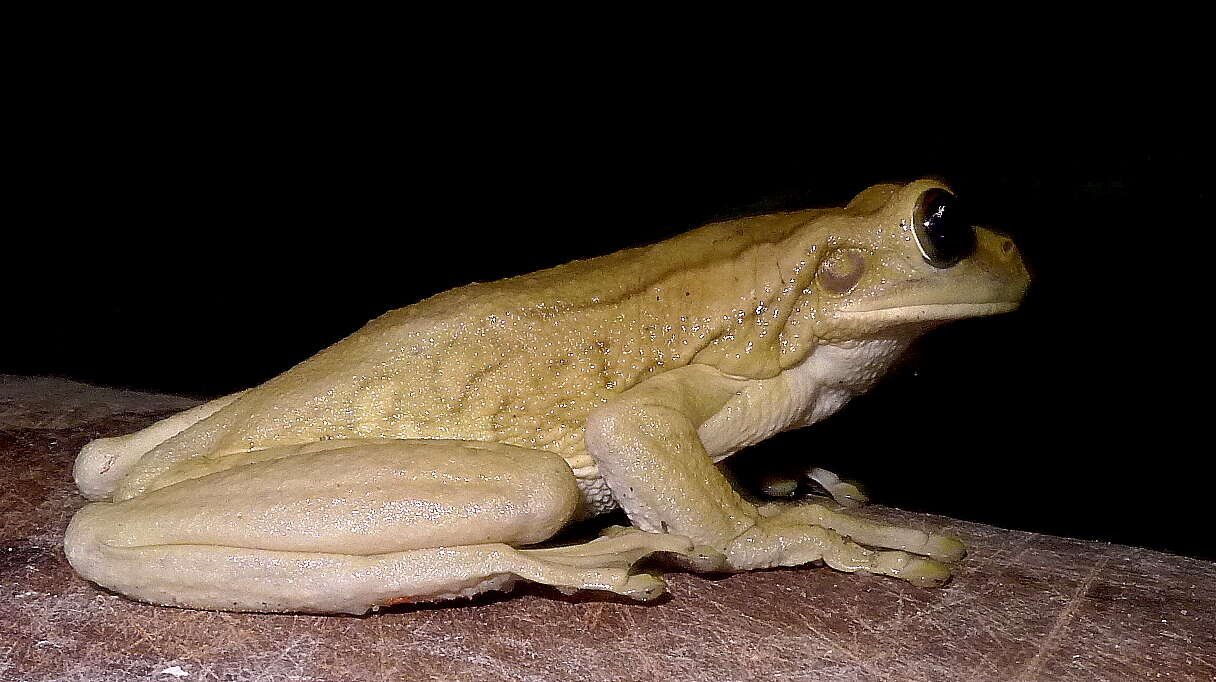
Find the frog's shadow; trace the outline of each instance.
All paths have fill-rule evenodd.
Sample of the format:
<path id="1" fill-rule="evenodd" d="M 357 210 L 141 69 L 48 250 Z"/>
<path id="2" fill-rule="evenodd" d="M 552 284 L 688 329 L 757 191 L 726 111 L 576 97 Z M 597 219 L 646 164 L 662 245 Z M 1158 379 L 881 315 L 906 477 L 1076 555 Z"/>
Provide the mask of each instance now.
<path id="1" fill-rule="evenodd" d="M 99 586 L 93 586 L 100 593 L 112 598 L 119 598 L 134 608 L 171 609 L 181 612 L 192 612 L 230 617 L 255 616 L 287 617 L 300 616 L 345 618 L 363 620 L 389 614 L 403 615 L 413 613 L 484 607 L 529 596 L 572 604 L 613 603 L 641 607 L 651 607 L 666 603 L 673 598 L 667 592 L 655 599 L 645 602 L 634 600 L 624 596 L 605 592 L 582 591 L 569 595 L 561 593 L 557 588 L 539 584 L 521 582 L 512 590 L 505 592 L 487 592 L 466 598 L 456 598 L 439 602 L 401 603 L 377 608 L 362 614 L 318 613 L 303 611 L 284 612 L 270 611 L 224 611 L 202 610 L 170 604 L 154 604 L 132 600 L 118 592 Z"/>
<path id="2" fill-rule="evenodd" d="M 651 607 L 666 603 L 673 598 L 668 592 L 655 599 L 643 602 L 619 594 L 584 590 L 567 595 L 554 587 L 535 583 L 521 583 L 508 592 L 487 592 L 467 598 L 460 598 L 439 602 L 404 603 L 381 608 L 378 613 L 407 613 L 487 606 L 528 597 L 539 598 L 548 601 L 557 601 L 572 604 L 609 603 L 642 607 Z M 376 615 L 376 611 L 356 617 L 363 618 Z"/>

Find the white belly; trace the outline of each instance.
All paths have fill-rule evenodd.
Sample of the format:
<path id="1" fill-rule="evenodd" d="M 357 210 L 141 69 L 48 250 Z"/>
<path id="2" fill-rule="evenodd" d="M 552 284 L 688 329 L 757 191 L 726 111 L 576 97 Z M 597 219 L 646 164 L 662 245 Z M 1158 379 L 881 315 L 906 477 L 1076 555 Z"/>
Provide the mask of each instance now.
<path id="1" fill-rule="evenodd" d="M 701 425 L 697 430 L 708 453 L 717 461 L 780 432 L 818 422 L 836 412 L 853 397 L 869 389 L 889 368 L 911 340 L 897 337 L 854 342 L 844 346 L 821 345 L 801 363 L 770 379 L 751 382 L 720 411 Z"/>

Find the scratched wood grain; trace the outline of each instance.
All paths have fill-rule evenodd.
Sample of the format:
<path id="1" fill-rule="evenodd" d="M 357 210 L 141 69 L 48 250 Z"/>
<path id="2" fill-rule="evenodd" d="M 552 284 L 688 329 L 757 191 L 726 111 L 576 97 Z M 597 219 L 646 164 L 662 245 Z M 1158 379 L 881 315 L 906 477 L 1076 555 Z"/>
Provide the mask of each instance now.
<path id="1" fill-rule="evenodd" d="M 671 596 L 653 605 L 562 596 L 540 588 L 444 606 L 403 607 L 364 617 L 225 614 L 152 607 L 109 594 L 75 576 L 62 555 L 62 533 L 72 513 L 84 503 L 71 484 L 70 468 L 76 451 L 91 438 L 128 432 L 191 404 L 187 399 L 99 389 L 59 380 L 0 377 L 0 658 L 0 680 L 576 680 L 1035 680 L 1053 681 L 1210 680 L 1216 677 L 1216 567 L 1214 563 L 1129 547 L 1040 535 L 875 507 L 867 515 L 958 534 L 972 550 L 955 579 L 942 590 L 921 590 L 891 579 L 839 574 L 823 568 L 769 571 L 715 578 L 670 572 Z"/>

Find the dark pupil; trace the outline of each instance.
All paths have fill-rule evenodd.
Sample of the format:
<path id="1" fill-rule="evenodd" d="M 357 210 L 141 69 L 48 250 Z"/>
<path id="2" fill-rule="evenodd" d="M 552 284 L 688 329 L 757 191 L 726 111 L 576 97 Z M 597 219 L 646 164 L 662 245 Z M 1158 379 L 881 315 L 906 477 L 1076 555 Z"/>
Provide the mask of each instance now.
<path id="1" fill-rule="evenodd" d="M 958 201 L 949 193 L 943 190 L 934 189 L 926 192 L 922 195 L 917 218 L 917 237 L 928 262 L 935 267 L 942 268 L 950 267 L 970 255 L 975 247 L 975 234 L 970 222 L 960 209 Z"/>

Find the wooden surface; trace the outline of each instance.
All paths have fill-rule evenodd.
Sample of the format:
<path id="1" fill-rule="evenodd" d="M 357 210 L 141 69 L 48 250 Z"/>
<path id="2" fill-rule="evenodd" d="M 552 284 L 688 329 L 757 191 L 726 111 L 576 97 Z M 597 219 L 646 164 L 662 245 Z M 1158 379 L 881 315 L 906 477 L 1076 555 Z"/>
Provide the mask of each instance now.
<path id="1" fill-rule="evenodd" d="M 918 589 L 891 579 L 841 574 L 824 568 L 766 571 L 714 579 L 670 572 L 671 596 L 653 605 L 570 598 L 539 588 L 447 606 L 400 607 L 367 617 L 226 614 L 153 607 L 112 595 L 75 576 L 62 555 L 62 533 L 72 513 L 84 503 L 71 483 L 71 465 L 78 449 L 92 438 L 127 433 L 192 404 L 188 399 L 100 389 L 58 380 L 0 377 L 0 614 L 0 680 L 702 680 L 1086 680 L 1211 680 L 1216 674 L 1216 564 L 1132 547 L 1077 541 L 874 507 L 866 514 L 960 535 L 971 550 L 954 581 L 941 590 Z"/>

